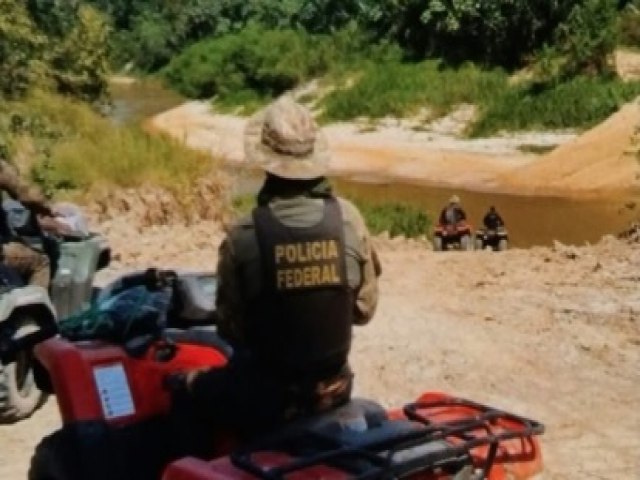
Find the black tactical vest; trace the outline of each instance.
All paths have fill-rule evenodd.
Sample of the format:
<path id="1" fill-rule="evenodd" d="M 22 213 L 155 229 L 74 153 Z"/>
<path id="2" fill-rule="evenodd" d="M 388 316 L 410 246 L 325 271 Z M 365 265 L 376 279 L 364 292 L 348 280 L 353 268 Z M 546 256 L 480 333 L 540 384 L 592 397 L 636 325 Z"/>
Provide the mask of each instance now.
<path id="1" fill-rule="evenodd" d="M 263 287 L 260 296 L 249 305 L 248 342 L 257 359 L 289 379 L 320 379 L 334 374 L 345 365 L 350 348 L 353 310 L 353 293 L 348 284 L 343 219 L 337 198 L 325 198 L 323 220 L 309 228 L 289 228 L 278 220 L 267 205 L 257 207 L 252 214 L 260 251 L 263 277 Z"/>

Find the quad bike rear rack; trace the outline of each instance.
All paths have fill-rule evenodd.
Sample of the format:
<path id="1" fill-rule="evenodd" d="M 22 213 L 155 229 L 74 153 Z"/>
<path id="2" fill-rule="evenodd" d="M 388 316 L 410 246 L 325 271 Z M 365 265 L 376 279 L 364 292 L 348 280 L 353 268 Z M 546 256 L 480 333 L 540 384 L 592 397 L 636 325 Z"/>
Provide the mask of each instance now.
<path id="1" fill-rule="evenodd" d="M 544 434 L 544 424 L 464 399 L 448 397 L 431 401 L 421 401 L 407 405 L 403 410 L 406 423 L 413 422 L 417 428 L 392 437 L 380 438 L 361 446 L 347 446 L 330 436 L 315 432 L 306 432 L 305 442 L 315 445 L 315 452 L 307 456 L 298 456 L 294 453 L 284 464 L 269 468 L 262 465 L 254 458 L 258 452 L 284 452 L 288 454 L 287 448 L 277 441 L 253 446 L 231 454 L 230 459 L 233 466 L 258 478 L 266 480 L 282 480 L 288 475 L 310 468 L 322 466 L 333 468 L 357 480 L 373 480 L 405 477 L 419 473 L 447 472 L 447 467 L 459 469 L 475 460 L 474 465 L 482 474 L 473 478 L 488 478 L 495 464 L 500 445 L 508 440 L 521 440 L 526 443 L 527 438 Z M 475 413 L 448 421 L 437 421 L 438 411 L 461 407 Z M 409 464 L 397 461 L 397 456 L 412 449 L 417 449 L 418 455 Z M 484 449 L 479 463 L 472 452 L 478 449 Z M 439 447 L 432 449 L 426 447 L 435 443 Z M 500 432 L 494 431 L 500 423 Z M 513 426 L 505 429 L 504 424 Z"/>

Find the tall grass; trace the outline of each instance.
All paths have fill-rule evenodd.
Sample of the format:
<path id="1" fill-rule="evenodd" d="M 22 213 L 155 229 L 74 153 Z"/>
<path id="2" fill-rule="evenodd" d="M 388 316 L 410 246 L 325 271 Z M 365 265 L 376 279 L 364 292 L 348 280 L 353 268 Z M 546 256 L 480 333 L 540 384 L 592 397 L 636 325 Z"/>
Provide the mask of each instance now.
<path id="1" fill-rule="evenodd" d="M 349 120 L 360 116 L 378 118 L 389 115 L 400 117 L 411 115 L 421 108 L 428 108 L 435 117 L 446 114 L 454 107 L 462 103 L 470 103 L 478 105 L 480 109 L 479 116 L 467 132 L 472 136 L 487 136 L 503 131 L 518 131 L 544 129 L 588 128 L 602 121 L 619 109 L 621 105 L 640 95 L 640 82 L 623 82 L 617 78 L 577 77 L 558 84 L 541 85 L 529 83 L 523 84 L 511 84 L 506 73 L 500 70 L 484 70 L 472 65 L 466 65 L 456 69 L 441 67 L 437 61 L 426 61 L 421 63 L 407 64 L 395 62 L 372 65 L 357 75 L 356 81 L 346 88 L 335 90 L 324 99 L 323 121 Z"/>
<path id="2" fill-rule="evenodd" d="M 563 83 L 545 88 L 537 88 L 525 85 L 512 87 L 496 95 L 483 104 L 481 116 L 472 127 L 470 134 L 474 136 L 488 135 L 501 131 L 548 129 L 588 128 L 602 121 L 615 112 L 625 103 L 640 95 L 640 82 L 625 83 L 617 79 L 610 79 L 583 77 L 578 77 Z"/>
<path id="3" fill-rule="evenodd" d="M 109 120 L 100 116 L 84 104 L 55 96 L 36 93 L 21 107 L 24 120 L 42 127 L 22 132 L 31 136 L 32 143 L 43 145 L 38 160 L 32 165 L 34 178 L 41 183 L 46 190 L 53 191 L 67 190 L 72 193 L 85 194 L 98 187 L 135 187 L 146 183 L 163 187 L 171 191 L 186 189 L 213 167 L 212 160 L 206 155 L 183 147 L 178 142 L 162 136 L 147 133 L 139 128 L 128 126 L 118 126 Z M 42 132 L 53 132 L 45 136 Z"/>
<path id="4" fill-rule="evenodd" d="M 402 63 L 398 61 L 371 63 L 362 71 L 358 73 L 356 82 L 345 88 L 339 88 L 327 96 L 322 103 L 324 110 L 323 121 L 337 121 L 348 120 L 361 116 L 373 118 L 388 116 L 402 117 L 413 114 L 422 107 L 430 108 L 435 117 L 445 114 L 455 106 L 462 103 L 484 103 L 507 88 L 508 75 L 500 69 L 483 70 L 471 64 L 466 64 L 456 69 L 443 67 L 440 62 L 433 60 L 417 63 Z"/>

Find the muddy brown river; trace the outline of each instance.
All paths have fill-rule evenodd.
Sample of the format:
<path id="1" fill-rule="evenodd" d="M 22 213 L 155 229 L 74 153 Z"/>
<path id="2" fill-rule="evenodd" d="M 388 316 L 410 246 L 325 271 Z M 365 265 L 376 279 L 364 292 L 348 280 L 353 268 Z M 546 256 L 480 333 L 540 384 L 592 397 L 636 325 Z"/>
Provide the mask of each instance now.
<path id="1" fill-rule="evenodd" d="M 551 245 L 555 239 L 566 244 L 581 245 L 598 241 L 603 235 L 620 233 L 627 228 L 631 222 L 640 220 L 640 194 L 593 200 L 580 200 L 550 197 L 509 195 L 390 183 L 380 184 L 341 180 L 336 180 L 338 191 L 346 196 L 372 202 L 404 202 L 420 207 L 426 211 L 431 219 L 436 219 L 448 199 L 454 194 L 460 197 L 469 219 L 474 227 L 481 225 L 483 216 L 491 205 L 495 206 L 505 221 L 511 237 L 511 245 L 519 247 L 528 247 L 538 245 Z"/>
<path id="2" fill-rule="evenodd" d="M 551 245 L 555 239 L 566 244 L 581 245 L 595 242 L 607 234 L 616 234 L 624 230 L 631 222 L 640 220 L 640 191 L 636 194 L 621 195 L 616 198 L 581 200 L 551 197 L 509 195 L 404 184 L 360 178 L 334 179 L 339 193 L 348 197 L 373 203 L 392 202 L 408 203 L 423 209 L 431 219 L 436 218 L 449 197 L 454 193 L 461 197 L 462 203 L 474 227 L 481 223 L 482 217 L 490 205 L 494 205 L 503 217 L 509 230 L 512 246 L 527 247 L 538 245 Z M 112 85 L 113 109 L 110 116 L 118 123 L 140 121 L 180 104 L 184 100 L 179 95 L 165 88 L 157 81 L 145 81 L 140 83 Z M 261 178 L 245 172 L 236 176 L 238 194 L 257 191 Z"/>

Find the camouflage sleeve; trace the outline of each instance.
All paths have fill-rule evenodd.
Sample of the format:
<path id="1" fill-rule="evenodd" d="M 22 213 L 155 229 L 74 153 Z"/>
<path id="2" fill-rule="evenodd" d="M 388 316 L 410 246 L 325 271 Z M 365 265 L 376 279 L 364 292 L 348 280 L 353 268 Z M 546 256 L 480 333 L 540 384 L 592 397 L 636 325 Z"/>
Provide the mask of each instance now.
<path id="1" fill-rule="evenodd" d="M 363 239 L 363 254 L 364 260 L 362 272 L 363 278 L 362 284 L 357 296 L 354 323 L 358 325 L 365 325 L 370 321 L 376 311 L 378 300 L 378 281 L 377 279 L 381 272 L 381 268 L 378 257 L 372 245 L 368 232 L 364 232 Z"/>
<path id="2" fill-rule="evenodd" d="M 349 202 L 343 200 L 342 204 L 344 208 L 345 220 L 353 225 L 361 245 L 360 255 L 361 259 L 361 285 L 357 293 L 354 317 L 354 323 L 357 325 L 365 325 L 371 320 L 375 313 L 377 306 L 379 294 L 378 291 L 378 278 L 381 273 L 381 266 L 377 255 L 373 247 L 369 231 L 362 216 L 355 206 Z"/>
<path id="3" fill-rule="evenodd" d="M 45 198 L 38 189 L 30 186 L 23 181 L 10 165 L 5 161 L 0 161 L 0 190 L 6 191 L 12 198 L 19 201 L 29 207 L 34 208 L 40 213 L 50 214 L 50 210 L 48 206 Z"/>
<path id="4" fill-rule="evenodd" d="M 218 279 L 216 302 L 216 307 L 218 330 L 221 335 L 226 339 L 232 342 L 242 342 L 244 338 L 244 333 L 243 310 L 236 264 L 234 257 L 233 246 L 229 236 L 222 243 L 219 249 L 219 255 L 217 271 Z"/>

